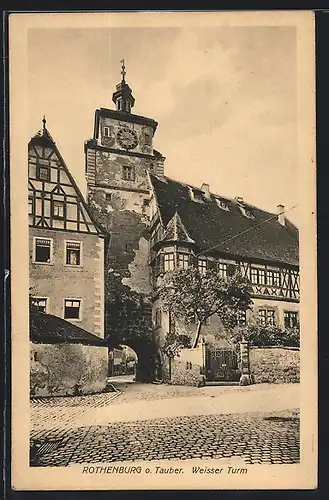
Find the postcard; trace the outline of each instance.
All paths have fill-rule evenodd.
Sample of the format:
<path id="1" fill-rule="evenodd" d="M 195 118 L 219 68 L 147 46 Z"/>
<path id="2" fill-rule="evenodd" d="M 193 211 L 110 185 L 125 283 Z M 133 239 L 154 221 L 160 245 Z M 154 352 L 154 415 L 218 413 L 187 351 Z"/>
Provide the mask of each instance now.
<path id="1" fill-rule="evenodd" d="M 9 15 L 12 386 L 12 487 L 17 490 L 313 489 L 317 487 L 317 327 L 314 13 L 308 11 L 217 12 L 15 13 Z"/>

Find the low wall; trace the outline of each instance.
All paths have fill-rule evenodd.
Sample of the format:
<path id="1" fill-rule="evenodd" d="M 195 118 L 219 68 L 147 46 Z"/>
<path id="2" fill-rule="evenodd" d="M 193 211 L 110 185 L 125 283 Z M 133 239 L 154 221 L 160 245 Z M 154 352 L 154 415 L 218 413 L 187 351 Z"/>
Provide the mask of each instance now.
<path id="1" fill-rule="evenodd" d="M 30 396 L 62 396 L 69 395 L 88 394 L 100 392 L 105 389 L 108 369 L 108 352 L 106 347 L 85 346 L 80 344 L 44 344 L 30 343 Z"/>
<path id="2" fill-rule="evenodd" d="M 203 367 L 203 346 L 200 344 L 199 346 L 193 349 L 182 349 L 179 354 L 179 356 L 171 360 L 171 368 L 169 369 L 169 359 L 167 359 L 166 374 L 165 381 L 170 384 L 175 385 L 200 386 L 204 384 Z M 172 373 L 169 378 L 169 371 Z"/>
<path id="3" fill-rule="evenodd" d="M 274 347 L 262 348 L 254 347 L 250 347 L 249 357 L 250 361 L 250 370 L 255 383 L 297 383 L 300 379 L 299 367 L 300 359 L 300 353 L 298 348 Z"/>

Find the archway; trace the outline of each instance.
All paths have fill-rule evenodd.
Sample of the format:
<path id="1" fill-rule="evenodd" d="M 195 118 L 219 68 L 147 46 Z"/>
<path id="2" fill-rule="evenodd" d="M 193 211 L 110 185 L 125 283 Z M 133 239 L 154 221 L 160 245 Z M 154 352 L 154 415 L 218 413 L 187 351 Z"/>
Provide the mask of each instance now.
<path id="1" fill-rule="evenodd" d="M 109 381 L 123 382 L 130 383 L 135 381 L 136 377 L 138 362 L 138 355 L 132 348 L 127 345 L 120 344 L 115 347 L 109 348 L 108 367 L 108 375 Z"/>
<path id="2" fill-rule="evenodd" d="M 115 342 L 113 340 L 108 339 L 109 357 L 109 376 L 112 376 L 113 372 L 111 365 L 113 360 L 111 358 L 114 356 L 113 349 L 121 350 L 123 346 L 127 347 L 129 353 L 131 349 L 136 354 L 137 362 L 135 365 L 135 376 L 134 374 L 135 381 L 142 382 L 153 382 L 155 379 L 155 359 L 156 347 L 152 342 L 142 339 L 127 339 L 123 337 L 123 338 Z M 120 358 L 119 353 L 116 357 Z"/>

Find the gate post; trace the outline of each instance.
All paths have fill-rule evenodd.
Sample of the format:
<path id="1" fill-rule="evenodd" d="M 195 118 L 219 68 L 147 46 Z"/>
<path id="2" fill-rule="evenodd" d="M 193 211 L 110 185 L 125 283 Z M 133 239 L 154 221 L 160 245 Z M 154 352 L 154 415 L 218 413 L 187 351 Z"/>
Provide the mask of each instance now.
<path id="1" fill-rule="evenodd" d="M 240 341 L 240 366 L 241 374 L 240 378 L 239 383 L 242 386 L 251 385 L 252 383 L 252 379 L 250 371 L 249 354 L 249 346 L 248 342 L 244 341 Z"/>

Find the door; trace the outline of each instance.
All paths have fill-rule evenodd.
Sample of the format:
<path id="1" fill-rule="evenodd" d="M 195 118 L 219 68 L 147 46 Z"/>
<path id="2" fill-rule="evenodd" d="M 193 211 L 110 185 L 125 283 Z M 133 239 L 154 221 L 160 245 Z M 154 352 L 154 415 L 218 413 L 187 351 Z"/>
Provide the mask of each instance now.
<path id="1" fill-rule="evenodd" d="M 238 364 L 238 358 L 236 353 L 234 349 L 221 347 L 207 346 L 206 349 L 206 379 L 209 381 L 225 381 L 229 382 L 238 381 L 240 377 L 240 372 Z"/>

